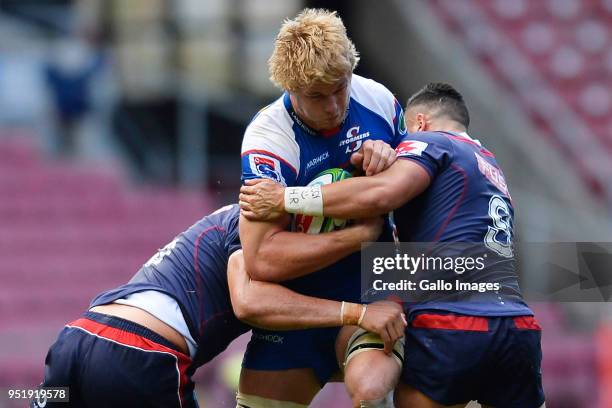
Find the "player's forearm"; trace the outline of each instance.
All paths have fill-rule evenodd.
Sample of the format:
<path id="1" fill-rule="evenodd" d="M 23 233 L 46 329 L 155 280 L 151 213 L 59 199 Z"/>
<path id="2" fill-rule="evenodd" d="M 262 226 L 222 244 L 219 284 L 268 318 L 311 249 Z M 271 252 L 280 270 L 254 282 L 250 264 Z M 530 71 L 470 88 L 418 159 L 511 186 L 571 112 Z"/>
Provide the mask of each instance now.
<path id="1" fill-rule="evenodd" d="M 323 214 L 330 217 L 350 219 L 368 217 L 385 214 L 401 206 L 423 192 L 428 186 L 430 182 L 430 176 L 420 165 L 408 160 L 397 160 L 390 168 L 374 176 L 353 178 L 322 186 Z"/>
<path id="2" fill-rule="evenodd" d="M 241 251 L 237 251 L 230 258 L 228 262 L 228 283 L 233 310 L 238 318 L 254 326 L 271 329 L 297 329 L 317 327 L 330 327 L 345 324 L 355 324 L 360 315 L 361 310 L 358 304 L 345 303 L 344 311 L 340 302 L 306 296 L 296 293 L 278 284 L 251 280 L 246 272 L 245 263 Z"/>
<path id="3" fill-rule="evenodd" d="M 318 327 L 331 327 L 341 325 L 341 302 L 304 296 L 290 290 L 278 284 L 250 280 L 243 298 L 247 300 L 240 311 L 239 319 L 257 327 L 281 330 L 288 330 Z"/>
<path id="4" fill-rule="evenodd" d="M 249 273 L 253 279 L 275 282 L 293 279 L 308 274 L 326 267 L 361 249 L 361 241 L 365 239 L 365 234 L 360 233 L 359 226 L 354 226 L 346 229 L 315 235 L 283 231 L 278 232 L 270 236 L 260 244 L 259 249 L 253 263 L 254 269 L 249 268 Z"/>
<path id="5" fill-rule="evenodd" d="M 385 214 L 394 209 L 395 202 L 385 180 L 374 176 L 372 177 L 363 177 L 348 179 L 341 182 L 329 184 L 322 187 L 323 205 L 323 212 L 324 216 L 329 217 L 349 219 L 356 219 L 370 217 Z"/>

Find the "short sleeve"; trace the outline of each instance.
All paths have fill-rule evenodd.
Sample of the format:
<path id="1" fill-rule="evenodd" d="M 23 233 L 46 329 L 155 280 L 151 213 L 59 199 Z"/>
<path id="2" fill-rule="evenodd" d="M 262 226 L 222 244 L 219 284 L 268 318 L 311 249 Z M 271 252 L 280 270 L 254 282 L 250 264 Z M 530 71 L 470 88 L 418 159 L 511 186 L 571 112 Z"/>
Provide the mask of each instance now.
<path id="1" fill-rule="evenodd" d="M 442 134 L 434 132 L 418 132 L 406 135 L 397 146 L 396 151 L 398 158 L 410 160 L 417 162 L 429 173 L 432 178 L 436 177 L 439 173 L 447 167 L 451 160 L 453 152 L 451 144 L 446 136 Z"/>
<path id="2" fill-rule="evenodd" d="M 293 186 L 296 182 L 299 166 L 299 148 L 295 140 L 290 126 L 285 126 L 282 121 L 275 120 L 267 115 L 259 114 L 246 129 L 242 145 L 241 160 L 241 166 L 242 170 L 241 181 L 256 178 L 268 178 L 287 186 Z"/>

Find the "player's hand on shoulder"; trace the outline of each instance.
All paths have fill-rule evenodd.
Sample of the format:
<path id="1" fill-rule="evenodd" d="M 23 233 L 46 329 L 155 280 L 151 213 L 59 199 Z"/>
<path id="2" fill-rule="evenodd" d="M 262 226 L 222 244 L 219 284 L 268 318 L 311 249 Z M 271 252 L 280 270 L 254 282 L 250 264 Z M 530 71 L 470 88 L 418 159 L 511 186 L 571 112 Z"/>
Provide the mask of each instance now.
<path id="1" fill-rule="evenodd" d="M 239 201 L 242 215 L 249 220 L 254 221 L 265 221 L 274 220 L 284 215 L 284 188 L 281 184 L 269 179 L 251 179 L 245 181 L 245 185 L 240 188 Z"/>
<path id="2" fill-rule="evenodd" d="M 383 171 L 392 165 L 397 158 L 395 150 L 388 144 L 380 140 L 373 140 L 367 139 L 363 144 L 359 151 L 355 153 L 351 156 L 351 162 L 355 167 L 363 170 L 366 176 L 370 176 L 375 175 Z"/>
<path id="3" fill-rule="evenodd" d="M 358 228 L 361 235 L 360 242 L 372 242 L 376 241 L 382 232 L 384 223 L 383 217 L 378 216 L 359 220 L 356 220 L 354 224 L 355 228 Z"/>
<path id="4" fill-rule="evenodd" d="M 392 351 L 394 342 L 403 337 L 405 328 L 407 327 L 407 321 L 401 305 L 390 301 L 379 301 L 368 305 L 360 327 L 368 331 L 378 334 L 385 343 L 384 351 L 388 354 Z"/>

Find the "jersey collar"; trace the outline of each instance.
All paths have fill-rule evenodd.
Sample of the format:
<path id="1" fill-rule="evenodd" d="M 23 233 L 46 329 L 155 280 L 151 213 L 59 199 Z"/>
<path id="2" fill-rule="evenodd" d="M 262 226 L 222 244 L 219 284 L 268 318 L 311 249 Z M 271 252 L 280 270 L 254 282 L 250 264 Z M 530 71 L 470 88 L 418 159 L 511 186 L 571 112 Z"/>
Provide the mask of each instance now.
<path id="1" fill-rule="evenodd" d="M 472 136 L 471 138 L 467 132 L 447 132 L 462 137 L 471 141 L 482 147 L 482 146 L 481 142 L 477 139 L 473 139 Z"/>

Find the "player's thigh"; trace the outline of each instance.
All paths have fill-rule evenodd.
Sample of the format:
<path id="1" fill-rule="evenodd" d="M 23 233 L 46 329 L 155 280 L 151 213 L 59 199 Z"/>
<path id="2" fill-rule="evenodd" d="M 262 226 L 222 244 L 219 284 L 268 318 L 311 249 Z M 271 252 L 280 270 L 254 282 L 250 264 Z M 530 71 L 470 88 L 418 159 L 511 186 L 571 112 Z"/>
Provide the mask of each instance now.
<path id="1" fill-rule="evenodd" d="M 258 329 L 254 329 L 243 359 L 243 376 L 241 390 L 245 395 L 255 391 L 257 396 L 274 396 L 289 401 L 309 402 L 322 386 L 329 381 L 338 368 L 335 354 L 334 345 L 338 332 L 337 328 L 285 331 L 279 332 Z"/>
<path id="2" fill-rule="evenodd" d="M 239 389 L 241 393 L 279 401 L 289 401 L 306 405 L 310 403 L 321 387 L 313 369 L 306 368 L 292 369 L 278 371 L 272 371 L 256 370 L 243 368 L 240 377 Z"/>
<path id="3" fill-rule="evenodd" d="M 406 384 L 399 384 L 397 388 L 395 389 L 394 398 L 396 408 L 464 408 L 469 404 L 459 404 L 448 406 L 437 403 L 415 388 Z"/>
<path id="4" fill-rule="evenodd" d="M 344 326 L 339 332 L 335 344 L 336 356 L 338 363 L 339 367 L 343 368 L 345 360 L 346 349 L 348 345 L 348 342 L 353 334 L 357 331 L 358 327 L 356 326 Z"/>

